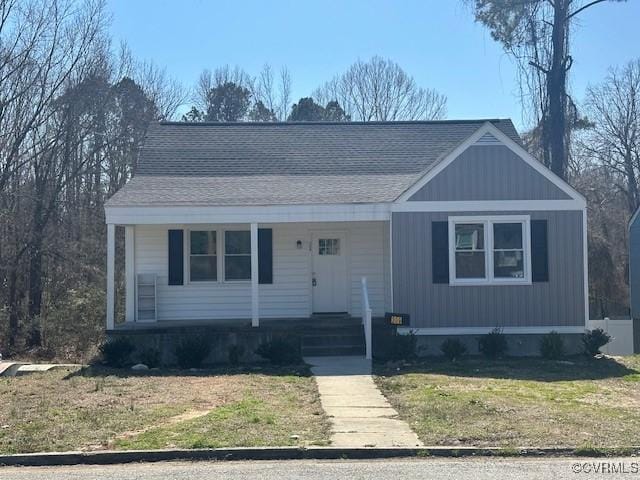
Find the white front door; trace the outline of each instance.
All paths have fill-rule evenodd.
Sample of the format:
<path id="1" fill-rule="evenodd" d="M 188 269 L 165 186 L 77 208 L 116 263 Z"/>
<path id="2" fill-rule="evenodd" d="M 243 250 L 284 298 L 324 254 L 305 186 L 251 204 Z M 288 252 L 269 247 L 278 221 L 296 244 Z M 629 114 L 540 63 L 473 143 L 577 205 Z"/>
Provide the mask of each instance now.
<path id="1" fill-rule="evenodd" d="M 346 245 L 346 235 L 342 233 L 332 233 L 323 232 L 314 234 L 312 242 L 312 271 L 313 313 L 348 312 L 348 300 Z"/>

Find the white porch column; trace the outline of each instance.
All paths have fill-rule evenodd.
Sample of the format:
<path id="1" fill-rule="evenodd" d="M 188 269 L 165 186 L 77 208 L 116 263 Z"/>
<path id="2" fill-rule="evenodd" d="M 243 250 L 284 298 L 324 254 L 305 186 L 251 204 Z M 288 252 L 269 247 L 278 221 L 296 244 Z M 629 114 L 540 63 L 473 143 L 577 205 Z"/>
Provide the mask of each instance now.
<path id="1" fill-rule="evenodd" d="M 125 322 L 135 322 L 136 318 L 135 311 L 136 306 L 135 295 L 136 288 L 135 287 L 136 282 L 135 279 L 135 227 L 131 225 L 125 227 L 125 282 L 126 288 L 125 299 L 126 303 L 125 310 Z"/>
<path id="2" fill-rule="evenodd" d="M 114 328 L 115 298 L 115 224 L 107 224 L 107 295 L 106 318 L 106 328 L 109 330 Z"/>
<path id="3" fill-rule="evenodd" d="M 395 313 L 394 304 L 394 293 L 393 270 L 393 213 L 390 213 L 389 222 L 389 264 L 390 272 L 389 276 L 390 286 L 390 295 L 391 311 Z"/>
<path id="4" fill-rule="evenodd" d="M 258 256 L 258 223 L 251 223 L 251 287 L 252 327 L 259 327 L 259 280 L 258 271 L 259 267 Z"/>

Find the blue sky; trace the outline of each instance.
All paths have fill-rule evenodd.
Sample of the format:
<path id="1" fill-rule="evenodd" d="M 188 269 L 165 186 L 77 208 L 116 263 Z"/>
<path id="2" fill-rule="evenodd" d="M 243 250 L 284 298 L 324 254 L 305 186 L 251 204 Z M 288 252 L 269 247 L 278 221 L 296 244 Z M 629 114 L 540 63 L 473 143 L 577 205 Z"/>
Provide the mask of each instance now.
<path id="1" fill-rule="evenodd" d="M 448 118 L 511 117 L 519 128 L 525 128 L 518 99 L 518 86 L 514 64 L 482 25 L 474 23 L 471 11 L 458 0 L 400 0 L 300 1 L 108 0 L 108 8 L 113 16 L 112 31 L 115 42 L 126 41 L 137 58 L 152 60 L 188 86 L 194 85 L 201 70 L 226 64 L 237 65 L 254 75 L 266 61 L 277 69 L 286 64 L 292 76 L 294 99 L 310 95 L 314 88 L 337 73 L 344 71 L 353 61 L 379 55 L 395 60 L 423 86 L 437 89 L 448 97 Z M 601 82 L 611 65 L 620 65 L 640 56 L 639 38 L 640 0 L 630 0 L 626 3 L 602 3 L 583 13 L 574 37 L 573 50 L 572 86 L 575 98 L 581 101 L 587 84 Z"/>

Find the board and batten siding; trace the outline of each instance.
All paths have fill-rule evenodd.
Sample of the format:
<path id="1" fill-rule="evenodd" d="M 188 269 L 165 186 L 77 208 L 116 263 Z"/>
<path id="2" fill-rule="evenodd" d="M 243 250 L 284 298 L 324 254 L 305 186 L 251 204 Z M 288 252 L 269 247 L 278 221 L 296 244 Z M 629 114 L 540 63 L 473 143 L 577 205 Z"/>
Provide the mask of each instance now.
<path id="1" fill-rule="evenodd" d="M 394 310 L 411 315 L 411 327 L 417 328 L 456 327 L 491 327 L 584 326 L 585 319 L 582 211 L 519 211 L 515 212 L 476 212 L 434 213 L 418 212 L 393 214 L 392 223 Z M 433 221 L 447 221 L 449 216 L 500 215 L 519 214 L 530 215 L 531 220 L 548 220 L 548 249 L 549 281 L 527 285 L 500 286 L 496 285 L 476 286 L 455 286 L 432 283 L 431 254 L 432 241 L 431 230 Z"/>
<path id="2" fill-rule="evenodd" d="M 387 222 L 356 222 L 352 223 L 292 223 L 259 225 L 273 230 L 273 284 L 259 284 L 259 306 L 261 318 L 299 318 L 310 316 L 312 300 L 310 239 L 312 231 L 343 231 L 347 233 L 348 253 L 347 271 L 350 288 L 350 313 L 354 316 L 361 316 L 361 277 L 366 276 L 368 280 L 370 301 L 375 315 L 383 315 L 390 295 L 389 270 L 384 263 L 389 257 L 388 246 L 389 227 Z M 204 228 L 197 226 L 151 226 L 136 225 L 135 230 L 135 274 L 148 273 L 157 274 L 157 320 L 238 319 L 247 319 L 251 317 L 251 282 L 190 282 L 186 274 L 184 285 L 168 286 L 168 229 L 173 228 Z M 298 250 L 296 243 L 300 239 L 303 243 L 303 248 Z M 189 239 L 185 235 L 185 246 Z M 239 228 L 235 225 L 229 228 Z"/>
<path id="3" fill-rule="evenodd" d="M 510 149 L 501 145 L 470 146 L 450 164 L 410 198 L 409 201 L 473 201 L 496 200 L 562 200 L 571 199 L 568 195 L 526 163 Z"/>

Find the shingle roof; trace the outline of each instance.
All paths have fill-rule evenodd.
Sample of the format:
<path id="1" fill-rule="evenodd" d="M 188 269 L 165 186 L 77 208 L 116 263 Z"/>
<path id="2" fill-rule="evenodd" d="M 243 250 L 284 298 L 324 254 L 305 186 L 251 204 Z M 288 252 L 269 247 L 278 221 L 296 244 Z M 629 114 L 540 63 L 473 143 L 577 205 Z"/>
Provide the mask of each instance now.
<path id="1" fill-rule="evenodd" d="M 107 202 L 107 206 L 178 205 L 262 205 L 285 204 L 372 203 L 392 201 L 414 183 L 446 154 L 475 132 L 484 122 L 489 121 L 511 138 L 521 142 L 511 120 L 464 120 L 459 121 L 315 123 L 245 123 L 223 124 L 162 123 L 151 127 L 140 153 L 136 176 Z"/>

